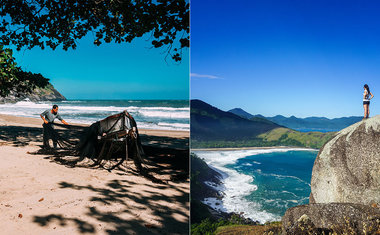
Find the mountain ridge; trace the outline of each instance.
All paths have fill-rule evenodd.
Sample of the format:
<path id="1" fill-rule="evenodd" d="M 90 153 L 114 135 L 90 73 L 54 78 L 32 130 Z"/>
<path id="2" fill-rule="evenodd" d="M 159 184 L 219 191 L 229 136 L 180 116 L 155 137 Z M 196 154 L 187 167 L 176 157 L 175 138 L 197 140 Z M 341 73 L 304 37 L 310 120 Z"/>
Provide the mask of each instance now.
<path id="1" fill-rule="evenodd" d="M 309 132 L 305 133 L 300 132 L 290 129 L 266 119 L 259 117 L 255 117 L 248 119 L 239 116 L 230 112 L 223 111 L 201 100 L 190 100 L 191 111 L 190 115 L 191 121 L 191 144 L 192 148 L 212 148 L 235 147 L 259 147 L 282 146 L 320 148 L 334 133 Z"/>
<path id="2" fill-rule="evenodd" d="M 223 140 L 228 139 L 232 140 L 241 139 L 249 139 L 256 136 L 281 126 L 277 124 L 263 120 L 248 120 L 232 113 L 223 111 L 201 100 L 191 100 L 191 116 L 190 114 L 191 122 L 191 137 L 198 140 L 208 141 L 209 140 Z"/>
<path id="3" fill-rule="evenodd" d="M 250 119 L 255 117 L 259 117 L 264 118 L 270 121 L 289 128 L 297 130 L 305 130 L 303 129 L 326 131 L 337 131 L 353 124 L 361 120 L 363 117 L 354 116 L 335 118 L 318 117 L 314 116 L 303 118 L 298 118 L 293 115 L 289 117 L 286 117 L 282 115 L 278 115 L 271 117 L 266 117 L 259 114 L 255 115 L 251 114 L 240 108 L 235 108 L 228 111 L 237 115 Z"/>

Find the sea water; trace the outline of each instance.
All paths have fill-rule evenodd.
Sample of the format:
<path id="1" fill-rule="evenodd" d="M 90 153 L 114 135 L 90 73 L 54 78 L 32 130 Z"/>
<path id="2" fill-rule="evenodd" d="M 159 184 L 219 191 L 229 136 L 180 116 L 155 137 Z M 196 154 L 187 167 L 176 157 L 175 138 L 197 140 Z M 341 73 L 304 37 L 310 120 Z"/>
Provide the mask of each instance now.
<path id="1" fill-rule="evenodd" d="M 51 109 L 53 104 L 59 105 L 59 112 L 63 119 L 70 123 L 79 123 L 90 124 L 103 119 L 111 115 L 127 110 L 133 116 L 137 123 L 138 128 L 169 130 L 180 130 L 189 131 L 190 127 L 189 120 L 189 104 L 188 100 L 72 100 L 56 102 L 32 102 L 28 100 L 24 100 L 13 104 L 9 103 L 5 104 L 0 104 L 0 114 L 6 114 L 20 116 L 39 118 L 41 113 L 47 109 Z"/>
<path id="2" fill-rule="evenodd" d="M 223 177 L 222 181 L 223 185 L 215 186 L 215 189 L 223 192 L 224 196 L 221 200 L 214 198 L 206 198 L 203 202 L 218 210 L 228 212 L 243 213 L 244 216 L 253 220 L 263 223 L 270 221 L 279 221 L 288 208 L 308 203 L 310 192 L 310 184 L 313 164 L 318 152 L 313 150 L 301 149 L 257 149 L 253 150 L 223 151 L 192 151 L 205 161 L 208 165 L 221 173 Z"/>

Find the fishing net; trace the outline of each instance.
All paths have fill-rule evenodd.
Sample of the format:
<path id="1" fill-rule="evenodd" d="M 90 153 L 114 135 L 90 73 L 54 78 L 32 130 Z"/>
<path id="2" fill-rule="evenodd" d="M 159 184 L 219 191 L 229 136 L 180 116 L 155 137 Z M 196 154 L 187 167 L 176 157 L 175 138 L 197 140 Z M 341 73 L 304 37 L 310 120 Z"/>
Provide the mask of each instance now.
<path id="1" fill-rule="evenodd" d="M 73 156 L 80 156 L 82 159 L 86 157 L 94 160 L 95 164 L 102 165 L 102 162 L 114 159 L 120 159 L 118 163 L 107 170 L 113 169 L 121 164 L 129 158 L 133 158 L 136 168 L 142 172 L 143 157 L 144 153 L 141 142 L 136 123 L 133 117 L 126 111 L 124 112 L 110 116 L 104 119 L 94 123 L 90 126 L 66 125 L 54 123 L 43 124 L 44 130 L 44 149 L 40 151 L 49 151 L 64 152 Z M 48 143 L 51 138 L 54 148 L 52 149 Z"/>

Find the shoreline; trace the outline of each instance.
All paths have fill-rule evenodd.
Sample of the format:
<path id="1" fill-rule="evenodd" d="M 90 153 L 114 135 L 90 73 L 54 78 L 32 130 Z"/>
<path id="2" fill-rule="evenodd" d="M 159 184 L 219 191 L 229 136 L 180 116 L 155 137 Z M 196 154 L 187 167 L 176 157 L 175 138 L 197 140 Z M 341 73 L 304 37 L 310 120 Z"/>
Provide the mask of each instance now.
<path id="1" fill-rule="evenodd" d="M 0 126 L 15 126 L 30 127 L 41 128 L 42 130 L 42 124 L 43 122 L 41 118 L 35 118 L 19 116 L 12 115 L 6 114 L 0 114 Z M 138 128 L 140 134 L 148 135 L 153 136 L 162 136 L 180 138 L 189 138 L 190 134 L 190 131 L 173 130 L 151 129 Z M 69 123 L 69 124 L 85 126 L 89 126 L 90 125 L 78 123 Z"/>
<path id="2" fill-rule="evenodd" d="M 210 184 L 209 180 L 203 180 L 203 183 L 216 192 L 220 196 L 216 197 L 211 196 L 202 198 L 200 201 L 204 204 L 210 207 L 221 215 L 233 213 L 241 215 L 253 221 L 259 222 L 261 224 L 268 222 L 281 221 L 281 215 L 265 211 L 260 209 L 260 202 L 250 201 L 245 198 L 248 195 L 257 190 L 258 185 L 253 177 L 232 169 L 227 168 L 226 165 L 230 164 L 240 158 L 244 158 L 250 154 L 250 150 L 254 152 L 258 151 L 258 154 L 263 154 L 273 152 L 301 151 L 319 151 L 315 149 L 305 148 L 299 148 L 284 146 L 277 146 L 275 147 L 255 147 L 233 148 L 192 149 L 191 151 L 206 163 L 208 167 L 212 169 L 222 176 L 220 180 L 219 184 Z M 222 160 L 223 157 L 229 156 L 228 150 L 232 152 L 229 158 L 230 161 Z M 243 207 L 236 207 L 236 204 L 249 206 L 250 209 Z M 206 155 L 200 154 L 196 151 L 202 152 Z M 233 151 L 236 151 L 236 156 L 234 155 Z M 243 151 L 239 153 L 242 149 Z"/>
<path id="3" fill-rule="evenodd" d="M 113 100 L 93 100 L 94 102 L 83 100 L 84 101 L 75 100 L 71 100 L 64 103 L 58 103 L 62 106 L 59 112 L 62 117 L 69 123 L 73 123 L 89 125 L 117 113 L 127 111 L 136 119 L 138 128 L 150 130 L 179 131 L 190 132 L 189 121 L 189 108 L 188 104 L 181 101 L 175 101 L 155 100 L 149 101 Z M 52 103 L 46 101 L 36 102 L 23 100 L 16 103 L 6 103 L 0 105 L 0 114 L 40 119 L 39 114 L 43 111 L 51 108 Z"/>
<path id="4" fill-rule="evenodd" d="M 149 177 L 139 174 L 131 159 L 123 163 L 120 169 L 116 168 L 109 172 L 101 167 L 93 166 L 93 160 L 86 158 L 73 165 L 71 160 L 79 160 L 79 156 L 58 156 L 47 153 L 37 153 L 42 143 L 42 120 L 38 118 L 31 118 L 0 114 L 0 158 L 3 162 L 0 166 L 0 182 L 2 189 L 0 196 L 0 226 L 4 228 L 3 234 L 82 234 L 86 233 L 106 235 L 111 234 L 187 234 L 190 215 L 190 206 L 189 199 L 190 187 L 189 178 L 181 177 L 187 173 L 181 159 L 186 159 L 188 152 L 188 138 L 189 132 L 139 129 L 143 142 L 147 146 L 145 166 L 149 171 Z M 173 149 L 178 147 L 179 151 Z"/>

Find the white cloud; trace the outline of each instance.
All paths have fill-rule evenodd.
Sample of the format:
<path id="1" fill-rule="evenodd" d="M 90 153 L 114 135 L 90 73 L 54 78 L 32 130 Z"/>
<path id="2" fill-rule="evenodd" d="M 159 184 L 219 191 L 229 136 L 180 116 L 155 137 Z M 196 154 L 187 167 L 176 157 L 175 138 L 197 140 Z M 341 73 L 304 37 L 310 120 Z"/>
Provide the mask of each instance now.
<path id="1" fill-rule="evenodd" d="M 220 77 L 212 75 L 199 74 L 195 73 L 191 73 L 190 76 L 193 78 L 201 78 L 216 79 L 221 79 Z"/>

